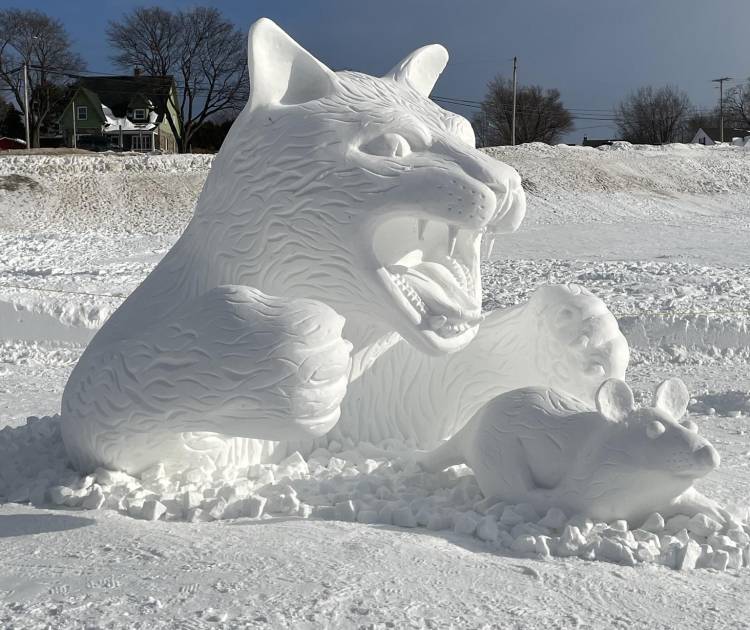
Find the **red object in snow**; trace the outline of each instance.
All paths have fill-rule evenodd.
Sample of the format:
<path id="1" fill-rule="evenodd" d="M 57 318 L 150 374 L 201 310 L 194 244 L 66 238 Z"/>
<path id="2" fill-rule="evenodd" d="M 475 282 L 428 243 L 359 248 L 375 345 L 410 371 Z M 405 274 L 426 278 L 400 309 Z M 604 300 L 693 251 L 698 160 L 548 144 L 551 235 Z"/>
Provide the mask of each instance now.
<path id="1" fill-rule="evenodd" d="M 0 137 L 0 150 L 21 149 L 26 149 L 26 142 L 20 139 L 4 137 Z"/>

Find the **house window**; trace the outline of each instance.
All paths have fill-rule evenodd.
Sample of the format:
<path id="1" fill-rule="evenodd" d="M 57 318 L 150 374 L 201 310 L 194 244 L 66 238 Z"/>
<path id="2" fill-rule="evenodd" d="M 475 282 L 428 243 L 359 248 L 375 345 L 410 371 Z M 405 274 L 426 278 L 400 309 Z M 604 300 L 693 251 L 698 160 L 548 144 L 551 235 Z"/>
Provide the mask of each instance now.
<path id="1" fill-rule="evenodd" d="M 141 108 L 142 109 L 135 109 L 133 115 L 134 120 L 146 120 L 146 110 Z"/>
<path id="2" fill-rule="evenodd" d="M 88 109 L 87 106 L 79 106 L 75 109 L 77 109 L 77 120 L 87 120 Z"/>
<path id="3" fill-rule="evenodd" d="M 152 137 L 149 133 L 148 135 L 133 135 L 131 143 L 131 149 L 135 151 L 152 151 Z"/>

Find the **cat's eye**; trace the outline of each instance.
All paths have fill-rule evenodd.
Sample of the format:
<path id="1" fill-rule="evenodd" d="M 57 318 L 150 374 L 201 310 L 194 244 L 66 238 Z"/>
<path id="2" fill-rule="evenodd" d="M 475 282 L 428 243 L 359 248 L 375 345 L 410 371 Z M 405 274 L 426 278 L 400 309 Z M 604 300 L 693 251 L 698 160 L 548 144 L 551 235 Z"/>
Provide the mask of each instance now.
<path id="1" fill-rule="evenodd" d="M 369 154 L 385 157 L 397 158 L 401 158 L 405 157 L 411 153 L 411 148 L 407 140 L 399 134 L 393 133 L 387 133 L 377 137 L 361 147 L 362 151 Z"/>
<path id="2" fill-rule="evenodd" d="M 661 435 L 665 432 L 666 428 L 661 422 L 654 420 L 649 423 L 646 429 L 647 436 L 651 439 L 654 439 Z"/>
<path id="3" fill-rule="evenodd" d="M 698 431 L 698 426 L 691 420 L 686 420 L 680 424 L 689 431 L 693 433 L 697 433 Z"/>

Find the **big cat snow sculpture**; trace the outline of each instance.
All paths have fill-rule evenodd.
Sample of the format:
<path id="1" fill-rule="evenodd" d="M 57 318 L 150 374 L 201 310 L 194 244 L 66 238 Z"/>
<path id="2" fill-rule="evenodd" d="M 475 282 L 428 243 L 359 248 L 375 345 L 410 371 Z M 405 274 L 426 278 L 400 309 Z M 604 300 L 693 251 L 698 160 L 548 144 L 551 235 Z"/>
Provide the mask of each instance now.
<path id="1" fill-rule="evenodd" d="M 137 473 L 157 462 L 183 467 L 201 457 L 245 465 L 279 456 L 289 441 L 310 441 L 331 432 L 356 440 L 409 439 L 426 448 L 451 435 L 488 399 L 519 386 L 554 387 L 589 402 L 606 377 L 623 378 L 629 351 L 614 319 L 600 300 L 579 287 L 543 287 L 524 305 L 489 314 L 482 322 L 480 253 L 496 235 L 517 229 L 525 213 L 525 197 L 517 171 L 476 150 L 470 122 L 437 106 L 427 97 L 449 58 L 444 48 L 433 44 L 414 51 L 384 77 L 329 70 L 268 19 L 253 24 L 249 37 L 249 66 L 252 94 L 216 158 L 189 225 L 169 253 L 100 330 L 82 356 L 66 385 L 62 406 L 62 435 L 71 460 L 83 472 L 101 466 Z"/>

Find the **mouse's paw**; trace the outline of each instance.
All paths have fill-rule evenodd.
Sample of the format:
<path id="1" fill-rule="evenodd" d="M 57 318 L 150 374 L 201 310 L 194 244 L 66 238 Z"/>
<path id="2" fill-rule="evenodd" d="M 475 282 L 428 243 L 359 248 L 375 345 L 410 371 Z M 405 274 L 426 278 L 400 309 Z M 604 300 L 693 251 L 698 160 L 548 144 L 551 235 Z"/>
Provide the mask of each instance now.
<path id="1" fill-rule="evenodd" d="M 676 498 L 664 512 L 665 517 L 681 514 L 692 517 L 698 514 L 703 514 L 717 521 L 722 525 L 728 525 L 735 522 L 736 518 L 716 501 L 705 496 L 695 489 L 691 487 Z"/>

